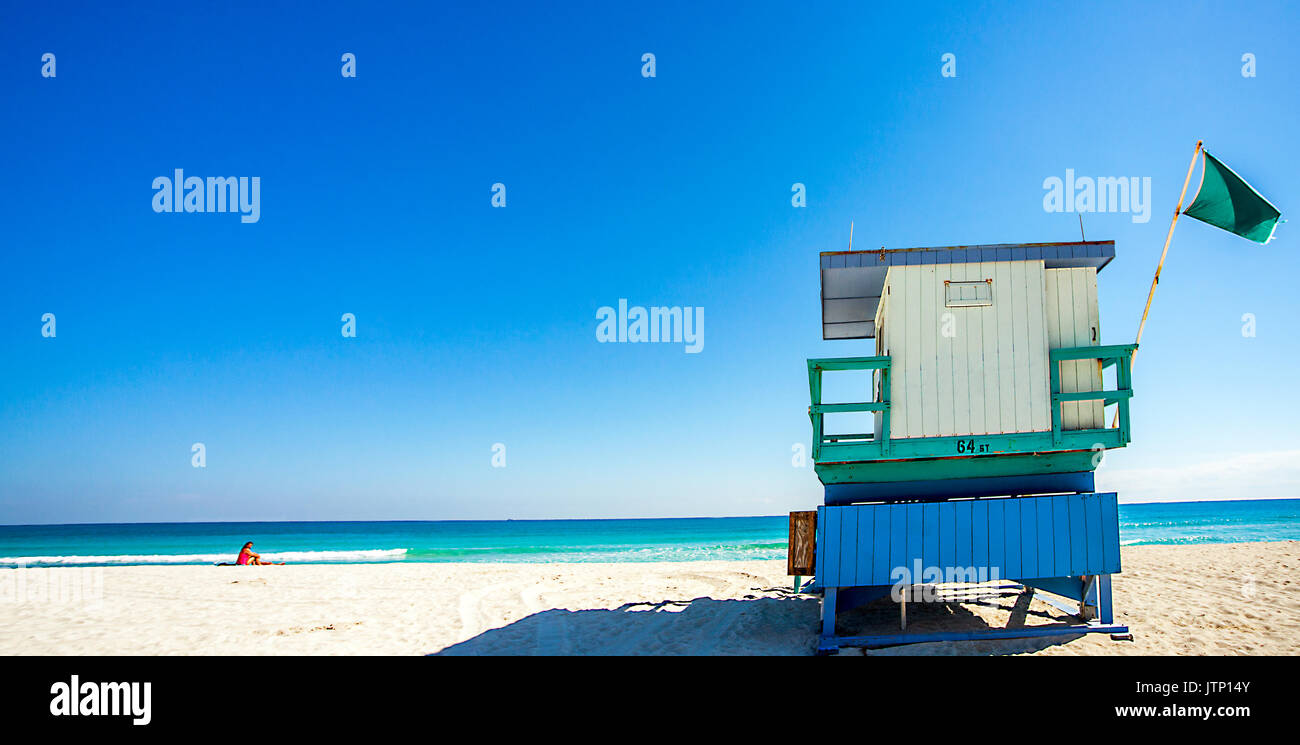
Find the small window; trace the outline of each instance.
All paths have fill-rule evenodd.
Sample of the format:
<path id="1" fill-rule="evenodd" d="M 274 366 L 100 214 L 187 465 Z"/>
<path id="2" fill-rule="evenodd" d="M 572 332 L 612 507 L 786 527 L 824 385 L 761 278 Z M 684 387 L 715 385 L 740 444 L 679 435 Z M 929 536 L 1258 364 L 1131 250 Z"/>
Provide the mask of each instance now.
<path id="1" fill-rule="evenodd" d="M 965 307 L 992 306 L 992 279 L 975 281 L 945 281 L 946 294 L 945 303 L 946 307 Z"/>

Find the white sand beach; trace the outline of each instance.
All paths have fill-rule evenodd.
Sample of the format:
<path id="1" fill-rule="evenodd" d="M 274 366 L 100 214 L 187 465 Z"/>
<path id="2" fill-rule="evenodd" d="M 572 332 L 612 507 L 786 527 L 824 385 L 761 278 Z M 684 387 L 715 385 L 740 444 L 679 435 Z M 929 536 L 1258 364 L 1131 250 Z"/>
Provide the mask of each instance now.
<path id="1" fill-rule="evenodd" d="M 587 564 L 372 564 L 253 567 L 141 566 L 95 569 L 0 570 L 0 653 L 40 655 L 204 655 L 641 654 L 812 655 L 818 629 L 819 603 L 814 597 L 793 595 L 781 561 Z M 1062 654 L 1103 655 L 1300 654 L 1300 589 L 1294 584 L 1300 559 L 1300 541 L 1269 543 L 1126 547 L 1123 552 L 1124 571 L 1114 582 L 1117 621 L 1132 626 L 1133 641 L 1113 641 L 1106 635 L 969 643 L 935 643 L 875 650 L 870 654 Z M 1004 627 L 1015 611 L 1028 624 L 1061 620 L 1064 614 L 1039 600 L 1016 610 L 1014 597 L 991 604 L 908 604 L 909 629 Z M 841 633 L 888 633 L 898 630 L 898 607 L 885 601 L 841 615 Z M 51 582 L 79 583 L 101 597 L 67 600 L 40 598 L 39 588 Z"/>

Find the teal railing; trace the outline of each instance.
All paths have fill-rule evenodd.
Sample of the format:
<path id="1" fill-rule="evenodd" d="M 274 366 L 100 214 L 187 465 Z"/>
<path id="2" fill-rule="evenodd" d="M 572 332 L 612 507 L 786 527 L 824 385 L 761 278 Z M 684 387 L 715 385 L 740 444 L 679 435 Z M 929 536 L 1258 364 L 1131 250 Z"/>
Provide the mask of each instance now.
<path id="1" fill-rule="evenodd" d="M 1063 403 L 1099 400 L 1103 401 L 1103 408 L 1113 403 L 1118 404 L 1117 427 L 1100 430 L 1081 430 L 1085 432 L 1117 432 L 1119 443 L 1113 447 L 1123 446 L 1130 441 L 1129 415 L 1129 400 L 1133 397 L 1131 367 L 1133 355 L 1137 348 L 1137 344 L 1124 345 L 1092 346 L 1065 348 L 1050 350 L 1050 389 L 1052 393 L 1052 442 L 1058 446 L 1063 444 L 1065 433 L 1061 424 Z M 1069 393 L 1060 393 L 1060 362 L 1098 359 L 1103 371 L 1113 365 L 1117 366 L 1116 389 L 1109 390 Z"/>
<path id="2" fill-rule="evenodd" d="M 890 387 L 891 361 L 889 356 L 807 359 L 811 402 L 808 412 L 813 428 L 812 455 L 815 463 L 861 462 L 889 458 L 947 457 L 974 454 L 1002 454 L 1123 447 L 1130 441 L 1129 401 L 1133 396 L 1131 366 L 1136 344 L 1075 347 L 1050 350 L 1050 381 L 1052 420 L 1052 431 L 1003 434 L 890 439 Z M 878 380 L 879 400 L 853 403 L 822 403 L 822 375 L 825 371 L 879 370 Z M 1117 365 L 1116 390 L 1061 393 L 1060 363 L 1096 359 L 1103 369 Z M 1067 430 L 1062 429 L 1062 405 L 1066 403 L 1101 400 L 1104 406 L 1118 404 L 1117 426 L 1099 429 Z M 881 416 L 881 434 L 825 434 L 823 418 L 826 413 L 879 412 Z"/>
<path id="3" fill-rule="evenodd" d="M 813 428 L 812 453 L 814 462 L 820 462 L 823 447 L 827 445 L 837 446 L 841 451 L 852 446 L 854 454 L 877 458 L 887 457 L 889 452 L 890 408 L 889 399 L 890 381 L 889 377 L 891 362 L 888 356 L 812 359 L 807 360 L 811 400 L 809 412 Z M 855 370 L 880 370 L 879 388 L 881 400 L 871 402 L 823 404 L 821 400 L 822 388 L 822 373 L 828 371 L 850 371 Z M 823 414 L 841 412 L 882 412 L 882 437 L 877 441 L 873 433 L 838 435 L 825 435 L 823 431 Z"/>

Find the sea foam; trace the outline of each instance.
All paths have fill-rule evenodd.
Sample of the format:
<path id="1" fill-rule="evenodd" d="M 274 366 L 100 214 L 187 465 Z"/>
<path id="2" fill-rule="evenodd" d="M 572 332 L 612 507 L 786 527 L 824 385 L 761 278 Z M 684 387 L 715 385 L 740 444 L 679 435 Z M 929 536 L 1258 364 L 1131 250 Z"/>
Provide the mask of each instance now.
<path id="1" fill-rule="evenodd" d="M 62 566 L 132 564 L 136 565 L 159 564 L 209 564 L 226 562 L 234 563 L 237 552 L 218 554 L 93 555 L 0 557 L 0 567 L 29 566 Z M 318 563 L 339 562 L 371 562 L 400 561 L 408 550 L 404 548 L 386 549 L 324 551 L 294 551 L 260 554 L 264 561 L 273 562 Z"/>

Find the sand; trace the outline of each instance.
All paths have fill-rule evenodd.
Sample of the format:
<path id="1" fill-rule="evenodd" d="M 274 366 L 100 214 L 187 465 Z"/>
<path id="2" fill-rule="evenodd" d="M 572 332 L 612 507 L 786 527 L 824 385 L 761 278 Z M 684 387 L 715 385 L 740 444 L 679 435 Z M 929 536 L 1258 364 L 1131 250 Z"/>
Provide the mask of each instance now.
<path id="1" fill-rule="evenodd" d="M 189 655 L 658 654 L 807 655 L 815 649 L 820 604 L 816 597 L 793 595 L 782 561 L 589 564 L 376 564 L 257 567 L 153 566 L 90 569 L 0 570 L 0 653 L 44 655 Z M 1133 641 L 1115 641 L 1105 634 L 978 643 L 932 643 L 870 651 L 874 654 L 1141 654 L 1145 655 L 1300 654 L 1300 589 L 1293 585 L 1300 560 L 1300 542 L 1284 542 L 1168 547 L 1142 546 L 1124 548 L 1124 572 L 1115 579 L 1116 621 L 1132 626 Z M 1065 619 L 1065 614 L 1037 599 L 1027 604 L 1010 597 L 982 603 L 908 604 L 909 630 L 1004 627 L 1012 616 L 1029 625 Z M 841 615 L 840 633 L 892 633 L 898 629 L 898 607 L 887 600 Z M 42 596 L 61 584 L 65 592 L 81 589 L 81 599 Z"/>

